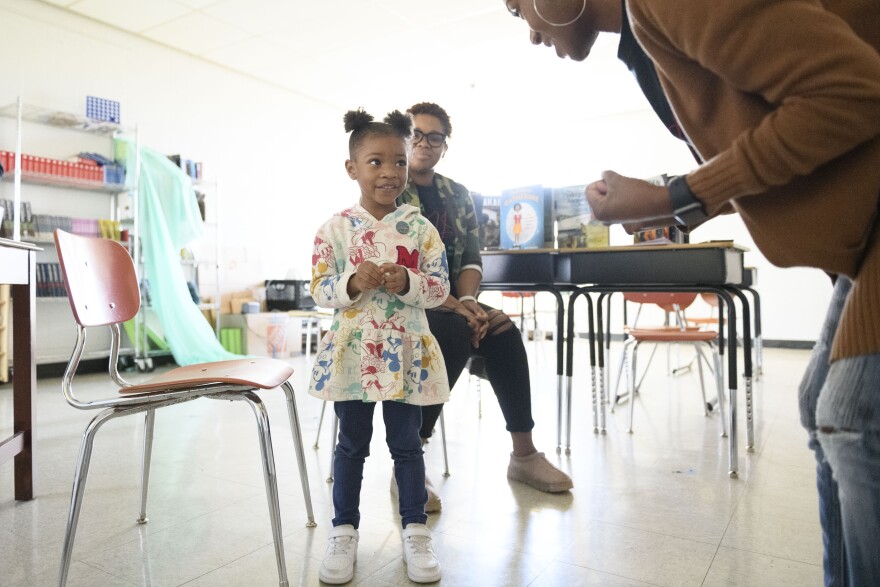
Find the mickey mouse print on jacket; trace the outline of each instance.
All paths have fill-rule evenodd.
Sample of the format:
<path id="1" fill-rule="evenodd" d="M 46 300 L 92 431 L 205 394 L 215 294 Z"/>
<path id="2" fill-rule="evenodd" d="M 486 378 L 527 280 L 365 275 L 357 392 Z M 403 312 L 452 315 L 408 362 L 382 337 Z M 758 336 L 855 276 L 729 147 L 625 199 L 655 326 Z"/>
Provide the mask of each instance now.
<path id="1" fill-rule="evenodd" d="M 444 361 L 436 340 L 430 332 L 424 309 L 442 305 L 451 290 L 445 248 L 436 229 L 412 205 L 402 205 L 379 221 L 359 205 L 355 206 L 335 215 L 320 228 L 315 239 L 312 261 L 311 293 L 318 306 L 334 308 L 333 324 L 321 341 L 312 370 L 309 393 L 321 399 L 333 401 L 361 400 L 369 402 L 391 400 L 418 405 L 429 405 L 448 401 L 449 389 Z M 382 288 L 362 292 L 352 299 L 346 291 L 349 280 L 363 261 L 371 261 L 378 265 L 389 262 L 407 267 L 409 274 L 409 290 L 404 294 L 390 294 Z"/>

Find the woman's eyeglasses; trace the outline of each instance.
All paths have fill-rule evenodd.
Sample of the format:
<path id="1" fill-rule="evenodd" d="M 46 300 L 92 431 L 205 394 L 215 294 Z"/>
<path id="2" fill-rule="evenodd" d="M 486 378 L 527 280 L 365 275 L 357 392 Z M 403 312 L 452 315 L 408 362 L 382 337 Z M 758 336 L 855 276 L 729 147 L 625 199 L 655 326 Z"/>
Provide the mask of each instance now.
<path id="1" fill-rule="evenodd" d="M 431 147 L 440 147 L 446 139 L 446 135 L 439 132 L 434 132 L 424 133 L 418 129 L 413 130 L 413 144 L 418 144 L 425 138 Z"/>

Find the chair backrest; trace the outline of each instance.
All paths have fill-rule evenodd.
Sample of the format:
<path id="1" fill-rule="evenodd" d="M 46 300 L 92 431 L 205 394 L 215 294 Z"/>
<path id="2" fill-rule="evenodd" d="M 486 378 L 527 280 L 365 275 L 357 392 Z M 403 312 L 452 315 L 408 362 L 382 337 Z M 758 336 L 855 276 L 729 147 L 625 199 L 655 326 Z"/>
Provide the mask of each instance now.
<path id="1" fill-rule="evenodd" d="M 624 300 L 636 303 L 651 303 L 659 306 L 669 313 L 677 310 L 683 310 L 692 304 L 696 298 L 697 293 L 693 292 L 624 292 Z"/>
<path id="2" fill-rule="evenodd" d="M 74 235 L 58 229 L 54 234 L 60 264 L 72 311 L 76 322 L 84 327 L 114 324 L 127 321 L 136 315 L 140 306 L 140 296 L 135 269 L 129 252 L 120 244 L 111 240 Z"/>
<path id="3" fill-rule="evenodd" d="M 701 297 L 706 303 L 714 308 L 717 308 L 719 303 L 718 299 L 718 295 L 716 293 L 708 292 L 702 292 L 700 295 Z"/>

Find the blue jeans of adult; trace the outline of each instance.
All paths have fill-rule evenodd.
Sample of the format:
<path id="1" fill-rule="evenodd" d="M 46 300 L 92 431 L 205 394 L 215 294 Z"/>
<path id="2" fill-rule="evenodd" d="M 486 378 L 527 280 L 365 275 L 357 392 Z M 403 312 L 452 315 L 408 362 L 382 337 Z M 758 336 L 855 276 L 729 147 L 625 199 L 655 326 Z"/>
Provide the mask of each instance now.
<path id="1" fill-rule="evenodd" d="M 829 364 L 831 345 L 852 283 L 848 278 L 841 276 L 837 278 L 827 316 L 800 388 L 801 421 L 809 432 L 809 446 L 815 452 L 820 520 L 823 532 L 825 585 L 829 587 L 880 585 L 880 559 L 877 555 L 877 546 L 880 542 L 880 353 L 841 359 Z"/>
<path id="2" fill-rule="evenodd" d="M 332 521 L 334 527 L 348 523 L 358 529 L 360 519 L 359 504 L 365 459 L 369 455 L 373 429 L 373 419 L 376 403 L 355 400 L 335 402 L 334 409 L 339 421 L 339 433 L 333 466 L 334 484 L 332 493 L 335 515 Z M 386 434 L 386 442 L 395 465 L 395 472 L 399 496 L 399 510 L 403 529 L 410 523 L 424 523 L 428 520 L 424 509 L 427 501 L 424 458 L 419 431 L 421 424 L 421 406 L 393 401 L 382 401 L 382 405 Z"/>

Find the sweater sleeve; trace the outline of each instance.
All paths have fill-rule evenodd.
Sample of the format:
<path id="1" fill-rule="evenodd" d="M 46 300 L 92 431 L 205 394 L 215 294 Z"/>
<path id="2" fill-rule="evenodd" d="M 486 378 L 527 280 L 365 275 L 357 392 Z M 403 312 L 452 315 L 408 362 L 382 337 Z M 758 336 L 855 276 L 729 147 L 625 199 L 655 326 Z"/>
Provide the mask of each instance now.
<path id="1" fill-rule="evenodd" d="M 425 220 L 419 250 L 419 267 L 418 271 L 408 268 L 409 276 L 409 288 L 406 294 L 400 295 L 400 299 L 405 303 L 414 307 L 429 308 L 440 306 L 448 297 L 450 290 L 449 274 L 445 248 L 439 234 L 434 226 Z"/>
<path id="2" fill-rule="evenodd" d="M 711 213 L 719 211 L 725 201 L 789 183 L 877 136 L 880 131 L 880 57 L 877 50 L 856 36 L 848 24 L 813 0 L 712 2 L 700 0 L 627 0 L 634 32 L 657 64 L 672 101 L 703 108 L 710 116 L 724 116 L 725 112 L 709 113 L 716 106 L 699 82 L 685 88 L 683 73 L 689 68 L 745 95 L 741 101 L 747 104 L 737 116 L 753 119 L 726 145 L 721 145 L 716 153 L 709 153 L 705 164 L 687 175 L 690 187 Z M 870 14 L 877 18 L 880 11 L 873 7 Z"/>
<path id="3" fill-rule="evenodd" d="M 343 261 L 341 268 L 336 260 L 341 241 L 334 239 L 333 230 L 333 218 L 319 229 L 314 241 L 312 260 L 312 277 L 310 287 L 310 292 L 315 302 L 319 306 L 329 308 L 341 308 L 350 306 L 359 298 L 360 294 L 351 299 L 347 292 L 347 284 L 355 272 L 345 268 L 345 250 L 341 251 Z"/>

